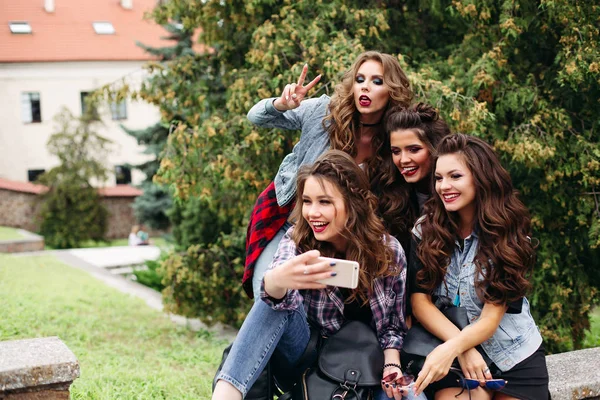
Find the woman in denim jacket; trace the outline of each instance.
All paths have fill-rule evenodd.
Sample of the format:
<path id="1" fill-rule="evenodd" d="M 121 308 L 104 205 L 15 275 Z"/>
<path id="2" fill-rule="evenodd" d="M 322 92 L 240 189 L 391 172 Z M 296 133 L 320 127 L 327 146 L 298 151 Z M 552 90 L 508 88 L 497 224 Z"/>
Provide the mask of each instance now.
<path id="1" fill-rule="evenodd" d="M 406 329 L 404 314 L 406 263 L 404 253 L 398 241 L 388 234 L 375 212 L 377 200 L 370 191 L 367 178 L 351 156 L 341 151 L 332 150 L 326 153 L 311 166 L 303 166 L 298 174 L 297 185 L 298 191 L 293 216 L 297 222 L 283 237 L 269 271 L 265 275 L 261 289 L 261 299 L 255 302 L 237 337 L 217 379 L 213 400 L 228 400 L 241 399 L 256 380 L 273 353 L 277 349 L 278 361 L 293 370 L 305 351 L 310 337 L 309 322 L 320 330 L 321 335 L 329 336 L 337 332 L 346 320 L 360 320 L 372 327 L 384 352 L 385 362 L 382 377 L 395 373 L 401 376 L 399 355 Z M 346 289 L 324 285 L 318 281 L 336 275 L 330 262 L 317 260 L 320 255 L 357 261 L 360 265 L 358 288 Z M 378 399 L 401 398 L 400 387 L 383 383 Z"/>
<path id="2" fill-rule="evenodd" d="M 413 97 L 410 84 L 397 59 L 391 55 L 372 51 L 360 54 L 349 70 L 345 72 L 332 97 L 326 95 L 310 99 L 306 98 L 308 91 L 318 83 L 320 75 L 304 86 L 308 68 L 305 64 L 298 82 L 286 85 L 280 97 L 263 99 L 248 112 L 248 119 L 258 127 L 292 130 L 301 130 L 300 140 L 282 162 L 274 180 L 259 196 L 250 218 L 246 243 L 246 263 L 242 286 L 248 295 L 257 299 L 263 275 L 271 262 L 280 240 L 291 225 L 288 221 L 296 191 L 296 173 L 301 165 L 311 164 L 328 149 L 339 149 L 352 156 L 357 164 L 361 164 L 370 177 L 380 169 L 383 162 L 381 153 L 385 134 L 383 124 L 383 117 L 387 109 L 394 106 L 407 107 Z"/>
<path id="3" fill-rule="evenodd" d="M 439 145 L 434 163 L 435 195 L 425 206 L 425 214 L 417 223 L 413 232 L 419 245 L 408 272 L 413 283 L 411 299 L 413 314 L 426 329 L 445 342 L 429 354 L 415 384 L 415 393 L 421 393 L 429 386 L 435 393 L 435 399 L 521 399 L 542 400 L 548 398 L 548 377 L 541 335 L 531 315 L 528 300 L 524 297 L 531 286 L 529 277 L 535 261 L 535 253 L 530 237 L 530 220 L 527 209 L 518 198 L 508 173 L 501 165 L 498 157 L 490 146 L 477 138 L 460 133 L 443 138 Z M 466 308 L 470 323 L 462 332 L 440 312 L 432 302 L 432 295 L 448 298 L 456 305 Z M 476 346 L 482 349 L 491 361 L 489 367 Z M 461 369 L 450 367 L 457 357 Z"/>

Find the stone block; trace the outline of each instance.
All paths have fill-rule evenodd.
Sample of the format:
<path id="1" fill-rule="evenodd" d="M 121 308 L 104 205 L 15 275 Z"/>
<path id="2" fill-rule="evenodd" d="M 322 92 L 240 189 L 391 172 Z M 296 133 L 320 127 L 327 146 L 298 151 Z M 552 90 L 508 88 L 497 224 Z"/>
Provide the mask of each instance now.
<path id="1" fill-rule="evenodd" d="M 600 399 L 600 347 L 556 354 L 546 357 L 550 380 L 550 392 L 553 400 Z"/>
<path id="2" fill-rule="evenodd" d="M 79 364 L 75 356 L 67 346 L 57 337 L 40 338 L 0 342 L 0 399 L 7 400 L 27 400 L 50 399 L 60 400 L 69 398 L 69 386 L 80 374 Z"/>

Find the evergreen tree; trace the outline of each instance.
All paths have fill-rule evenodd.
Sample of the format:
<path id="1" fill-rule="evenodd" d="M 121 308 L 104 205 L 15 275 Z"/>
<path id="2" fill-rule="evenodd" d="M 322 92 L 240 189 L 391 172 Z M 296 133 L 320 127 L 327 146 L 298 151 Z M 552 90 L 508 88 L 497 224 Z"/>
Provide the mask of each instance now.
<path id="1" fill-rule="evenodd" d="M 128 134 L 134 137 L 140 145 L 146 146 L 144 153 L 152 155 L 154 159 L 132 167 L 141 170 L 147 178 L 140 184 L 143 194 L 135 199 L 133 205 L 134 213 L 138 221 L 154 229 L 167 229 L 170 224 L 168 213 L 172 206 L 172 199 L 168 189 L 164 186 L 153 183 L 153 178 L 159 167 L 159 161 L 166 145 L 169 132 L 169 121 L 160 121 L 145 129 L 135 130 L 129 129 L 121 124 L 121 128 Z M 163 26 L 170 34 L 160 39 L 174 41 L 174 45 L 161 47 L 150 47 L 137 41 L 137 45 L 152 55 L 159 57 L 160 61 L 172 60 L 181 56 L 194 54 L 192 38 L 193 31 L 184 30 L 182 25 L 177 23 L 169 23 Z"/>
<path id="2" fill-rule="evenodd" d="M 66 107 L 55 118 L 58 130 L 50 136 L 47 146 L 49 153 L 57 157 L 61 163 L 42 175 L 39 181 L 50 189 L 44 196 L 40 214 L 41 222 L 40 231 L 48 245 L 57 248 L 76 248 L 85 240 L 103 241 L 108 221 L 108 212 L 102 204 L 98 192 L 91 184 L 92 179 L 103 183 L 108 176 L 105 161 L 110 141 L 97 133 L 94 128 L 99 123 L 93 107 L 88 103 L 88 112 L 79 118 L 73 116 Z"/>

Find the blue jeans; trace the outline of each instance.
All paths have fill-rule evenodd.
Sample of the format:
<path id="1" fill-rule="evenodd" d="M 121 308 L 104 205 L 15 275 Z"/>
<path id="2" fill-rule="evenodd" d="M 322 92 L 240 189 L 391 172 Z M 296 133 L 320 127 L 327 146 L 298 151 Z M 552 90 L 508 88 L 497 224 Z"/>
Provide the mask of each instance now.
<path id="1" fill-rule="evenodd" d="M 276 311 L 261 300 L 257 300 L 254 304 L 240 330 L 222 369 L 217 378 L 229 382 L 245 396 L 265 367 L 275 350 L 278 352 L 278 360 L 291 368 L 299 361 L 307 346 L 310 338 L 310 330 L 304 308 L 291 311 Z M 318 356 L 315 351 L 314 357 Z"/>
<path id="2" fill-rule="evenodd" d="M 262 251 L 255 264 L 252 280 L 252 284 L 254 295 L 254 301 L 260 300 L 260 292 L 263 278 L 267 270 L 271 263 L 278 248 L 279 243 L 288 229 L 293 225 L 288 222 L 285 222 L 284 226 L 279 230 L 273 238 Z"/>

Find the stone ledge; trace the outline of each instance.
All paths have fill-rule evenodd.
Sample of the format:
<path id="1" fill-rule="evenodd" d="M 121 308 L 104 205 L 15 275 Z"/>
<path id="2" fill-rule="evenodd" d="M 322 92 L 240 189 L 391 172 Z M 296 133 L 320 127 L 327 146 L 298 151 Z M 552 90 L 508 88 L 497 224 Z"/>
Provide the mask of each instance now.
<path id="1" fill-rule="evenodd" d="M 600 347 L 568 352 L 547 356 L 546 358 L 550 379 L 550 392 L 553 400 L 599 399 L 600 399 Z"/>
<path id="2" fill-rule="evenodd" d="M 42 236 L 29 232 L 25 230 L 19 229 L 19 233 L 23 235 L 23 238 L 18 239 L 4 240 L 0 241 L 0 253 L 14 253 L 35 251 L 39 251 L 44 249 L 44 239 Z"/>
<path id="3" fill-rule="evenodd" d="M 75 356 L 67 346 L 57 337 L 40 338 L 0 342 L 0 392 L 16 392 L 24 390 L 30 391 L 33 387 L 45 387 L 60 386 L 64 384 L 68 385 L 81 374 L 79 364 Z"/>

